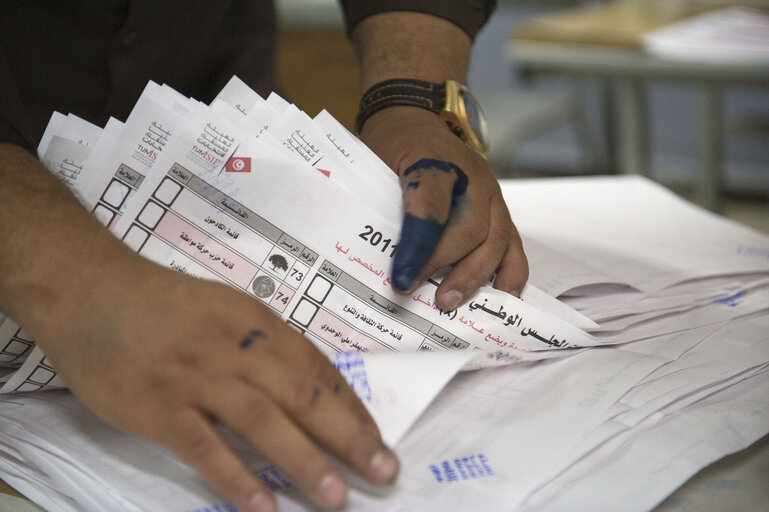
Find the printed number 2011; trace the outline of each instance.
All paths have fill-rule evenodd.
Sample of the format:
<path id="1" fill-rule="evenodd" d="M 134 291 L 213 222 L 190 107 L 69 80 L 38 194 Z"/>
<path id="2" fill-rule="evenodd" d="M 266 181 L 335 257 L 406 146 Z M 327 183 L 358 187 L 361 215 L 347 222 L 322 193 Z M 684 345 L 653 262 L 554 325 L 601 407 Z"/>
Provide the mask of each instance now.
<path id="1" fill-rule="evenodd" d="M 393 257 L 398 244 L 392 244 L 392 239 L 388 238 L 384 238 L 381 232 L 377 231 L 370 225 L 364 225 L 364 231 L 357 236 L 368 242 L 375 247 L 381 246 L 380 250 L 385 253 L 389 247 L 391 251 L 390 257 Z"/>

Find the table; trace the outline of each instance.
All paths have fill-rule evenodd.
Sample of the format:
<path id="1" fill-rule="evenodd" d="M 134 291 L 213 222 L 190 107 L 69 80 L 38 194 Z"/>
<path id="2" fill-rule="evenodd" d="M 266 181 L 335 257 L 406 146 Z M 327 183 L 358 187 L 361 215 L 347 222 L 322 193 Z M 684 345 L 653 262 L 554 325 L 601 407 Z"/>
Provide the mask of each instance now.
<path id="1" fill-rule="evenodd" d="M 516 30 L 511 40 L 510 55 L 523 71 L 531 73 L 553 73 L 574 76 L 597 77 L 608 82 L 613 98 L 612 103 L 618 118 L 616 128 L 618 158 L 617 167 L 621 173 L 651 174 L 648 150 L 648 127 L 646 113 L 645 86 L 650 80 L 666 80 L 692 83 L 698 90 L 700 119 L 698 152 L 702 176 L 697 185 L 696 198 L 698 203 L 713 210 L 718 210 L 723 168 L 723 125 L 722 88 L 726 85 L 769 85 L 769 66 L 734 64 L 726 66 L 711 63 L 670 61 L 643 53 L 641 37 L 643 33 L 720 6 L 718 2 L 644 1 L 629 0 L 602 4 L 592 4 L 538 17 Z M 753 1 L 751 5 L 769 8 L 769 1 Z"/>

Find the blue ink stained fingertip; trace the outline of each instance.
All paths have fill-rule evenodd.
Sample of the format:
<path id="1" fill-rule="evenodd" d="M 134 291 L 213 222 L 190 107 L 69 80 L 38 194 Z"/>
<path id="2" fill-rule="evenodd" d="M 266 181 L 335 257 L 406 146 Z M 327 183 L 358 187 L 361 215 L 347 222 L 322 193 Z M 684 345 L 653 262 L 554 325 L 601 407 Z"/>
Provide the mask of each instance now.
<path id="1" fill-rule="evenodd" d="M 420 270 L 416 267 L 410 266 L 401 270 L 398 274 L 394 274 L 393 282 L 400 290 L 404 291 L 408 289 L 411 285 L 418 274 Z"/>
<path id="2" fill-rule="evenodd" d="M 421 219 L 406 212 L 404 216 L 398 250 L 394 256 L 392 273 L 394 286 L 402 291 L 406 291 L 412 286 L 414 281 L 428 261 L 439 241 L 443 232 L 444 225 L 434 220 Z"/>

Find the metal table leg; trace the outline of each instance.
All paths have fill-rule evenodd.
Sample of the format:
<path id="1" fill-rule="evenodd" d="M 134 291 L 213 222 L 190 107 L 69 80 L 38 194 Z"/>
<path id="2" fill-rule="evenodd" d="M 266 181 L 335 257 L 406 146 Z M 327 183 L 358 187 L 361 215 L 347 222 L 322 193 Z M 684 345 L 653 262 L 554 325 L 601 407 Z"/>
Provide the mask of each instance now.
<path id="1" fill-rule="evenodd" d="M 720 194 L 723 176 L 723 148 L 724 142 L 723 111 L 721 88 L 713 83 L 705 83 L 699 88 L 700 104 L 699 163 L 701 175 L 696 187 L 696 200 L 702 206 L 714 211 L 718 210 L 720 203 Z"/>
<path id="2" fill-rule="evenodd" d="M 617 106 L 616 111 L 619 119 L 618 128 L 619 147 L 620 151 L 619 158 L 620 173 L 631 174 L 640 174 L 648 177 L 651 173 L 648 151 L 648 132 L 646 107 L 644 99 L 644 85 L 642 80 L 634 78 L 622 78 L 616 80 L 616 93 Z"/>

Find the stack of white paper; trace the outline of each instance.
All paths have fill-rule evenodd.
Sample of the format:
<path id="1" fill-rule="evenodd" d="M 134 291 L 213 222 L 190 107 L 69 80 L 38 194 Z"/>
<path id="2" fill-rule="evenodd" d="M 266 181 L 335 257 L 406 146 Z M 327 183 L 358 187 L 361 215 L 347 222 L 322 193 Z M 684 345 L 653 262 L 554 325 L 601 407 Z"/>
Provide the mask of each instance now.
<path id="1" fill-rule="evenodd" d="M 765 66 L 769 61 L 769 15 L 764 10 L 741 7 L 729 7 L 698 15 L 680 22 L 645 33 L 642 37 L 646 51 L 658 56 L 678 61 L 724 65 L 756 65 Z"/>
<path id="2" fill-rule="evenodd" d="M 456 312 L 440 311 L 434 304 L 435 282 L 428 282 L 408 298 L 392 293 L 388 275 L 402 213 L 396 176 L 325 111 L 313 120 L 275 94 L 264 100 L 234 78 L 209 107 L 183 97 L 166 87 L 150 83 L 125 124 L 112 120 L 102 131 L 72 116 L 54 116 L 39 149 L 41 159 L 73 189 L 85 206 L 137 252 L 181 272 L 228 283 L 268 305 L 327 354 L 358 393 L 403 461 L 403 472 L 395 487 L 382 496 L 354 490 L 350 510 L 648 510 L 706 464 L 748 445 L 769 431 L 769 238 L 687 204 L 642 178 L 601 178 L 503 183 L 502 188 L 532 263 L 531 282 L 520 300 L 486 287 Z M 108 427 L 63 390 L 5 394 L 0 401 L 0 476 L 46 508 L 58 510 L 230 510 L 185 466 L 164 450 Z M 0 328 L 8 353 L 2 392 L 59 386 L 54 368 L 19 326 L 7 319 Z M 256 473 L 280 494 L 281 511 L 308 508 L 282 473 L 230 436 Z"/>

